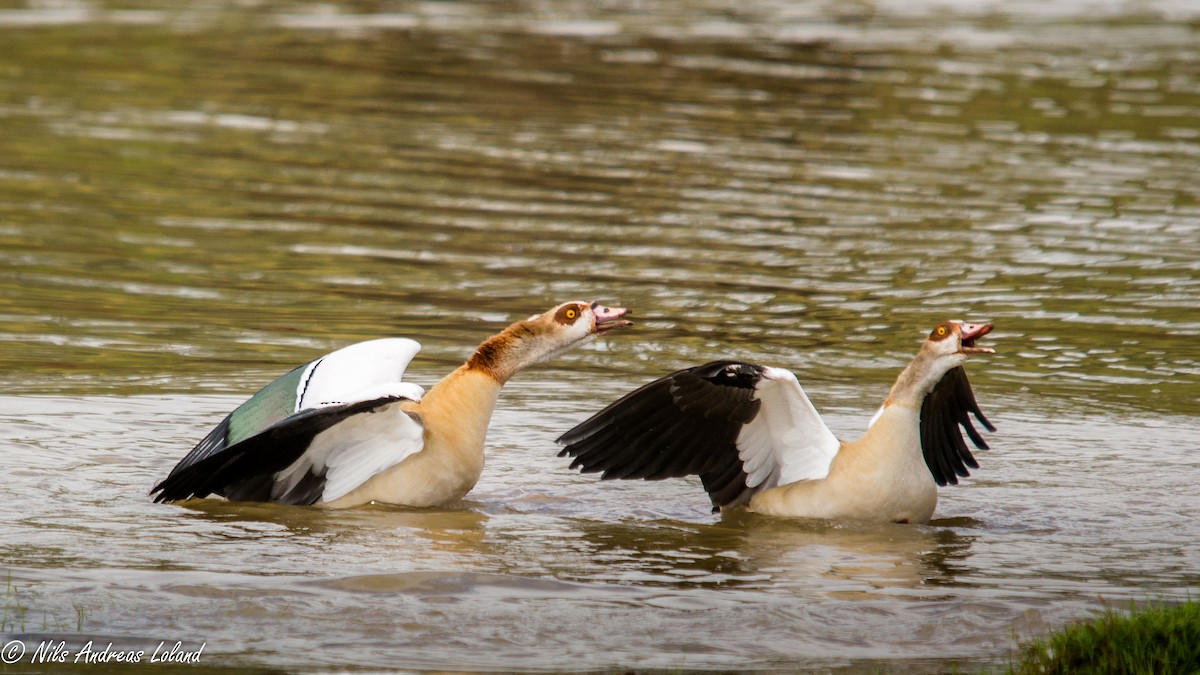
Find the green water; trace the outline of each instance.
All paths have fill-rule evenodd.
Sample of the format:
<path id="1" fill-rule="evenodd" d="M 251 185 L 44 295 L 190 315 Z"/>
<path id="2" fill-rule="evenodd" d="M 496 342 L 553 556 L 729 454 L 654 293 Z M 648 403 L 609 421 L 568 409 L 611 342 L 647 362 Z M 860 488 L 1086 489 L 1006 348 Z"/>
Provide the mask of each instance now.
<path id="1" fill-rule="evenodd" d="M 1200 509 L 1196 496 L 1200 337 L 1200 13 L 1188 4 L 969 3 L 570 3 L 0 3 L 0 451 L 5 457 L 0 562 L 11 580 L 2 629 L 36 647 L 43 634 L 135 645 L 183 640 L 211 667 L 511 670 L 653 668 L 941 671 L 1003 661 L 1014 640 L 1089 614 L 1106 601 L 1196 595 Z M 555 458 L 554 437 L 623 392 L 673 369 L 727 356 L 793 369 L 839 436 L 856 436 L 930 326 L 945 318 L 994 319 L 996 355 L 974 359 L 969 371 L 982 407 L 999 428 L 972 479 L 946 490 L 930 527 L 844 528 L 711 514 L 699 485 L 688 482 L 598 484 Z M 410 372 L 428 387 L 504 324 L 575 297 L 634 307 L 638 325 L 519 376 L 500 398 L 483 479 L 464 504 L 433 511 L 360 510 L 333 514 L 265 505 L 150 505 L 145 493 L 229 408 L 290 367 L 355 340 L 402 334 L 424 345 Z"/>

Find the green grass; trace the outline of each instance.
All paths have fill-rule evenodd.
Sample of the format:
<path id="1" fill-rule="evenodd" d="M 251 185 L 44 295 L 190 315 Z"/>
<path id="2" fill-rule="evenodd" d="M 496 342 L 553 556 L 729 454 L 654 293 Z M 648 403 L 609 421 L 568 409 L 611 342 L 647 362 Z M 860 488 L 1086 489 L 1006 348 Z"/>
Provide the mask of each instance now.
<path id="1" fill-rule="evenodd" d="M 0 617 L 0 632 L 25 631 L 25 619 L 28 612 L 28 607 L 22 604 L 18 597 L 18 588 L 13 582 L 10 571 L 7 578 L 2 617 Z"/>
<path id="2" fill-rule="evenodd" d="M 1152 604 L 1141 610 L 1131 609 L 1129 613 L 1119 613 L 1110 609 L 1096 619 L 1071 624 L 1057 633 L 1023 646 L 1018 662 L 1009 666 L 1010 675 L 1107 673 L 1194 675 L 1200 672 L 1200 603 L 1189 601 L 1179 605 Z"/>
<path id="3" fill-rule="evenodd" d="M 7 577 L 2 606 L 0 610 L 0 633 L 19 632 L 26 632 L 27 620 L 30 614 L 30 609 L 20 595 L 21 589 L 13 582 L 11 570 Z M 61 620 L 56 615 L 52 615 L 47 611 L 42 612 L 41 630 L 69 631 L 70 622 Z M 72 601 L 71 606 L 75 613 L 75 632 L 82 632 L 83 625 L 87 620 L 87 609 L 80 603 Z"/>

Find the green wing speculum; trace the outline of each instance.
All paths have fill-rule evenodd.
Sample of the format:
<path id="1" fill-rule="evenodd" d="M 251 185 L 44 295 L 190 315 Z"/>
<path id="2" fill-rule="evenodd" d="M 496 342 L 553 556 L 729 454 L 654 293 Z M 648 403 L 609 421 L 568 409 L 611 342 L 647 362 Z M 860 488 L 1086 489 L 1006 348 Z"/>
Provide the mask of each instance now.
<path id="1" fill-rule="evenodd" d="M 226 438 L 226 444 L 233 444 L 258 433 L 270 426 L 295 413 L 300 394 L 301 381 L 320 361 L 315 361 L 297 368 L 282 376 L 264 387 L 227 416 L 229 423 Z"/>
<path id="2" fill-rule="evenodd" d="M 267 385 L 231 412 L 181 460 L 180 464 L 189 465 L 196 463 L 240 441 L 255 435 L 295 413 L 296 404 L 301 392 L 301 383 L 317 364 L 319 360 L 298 367 Z"/>

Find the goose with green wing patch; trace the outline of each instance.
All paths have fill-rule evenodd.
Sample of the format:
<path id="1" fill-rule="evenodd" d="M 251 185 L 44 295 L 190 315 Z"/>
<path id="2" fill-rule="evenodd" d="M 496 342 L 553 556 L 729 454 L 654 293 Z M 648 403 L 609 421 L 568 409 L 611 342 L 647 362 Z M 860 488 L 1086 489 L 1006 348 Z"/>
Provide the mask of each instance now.
<path id="1" fill-rule="evenodd" d="M 440 505 L 460 499 L 475 485 L 483 468 L 486 433 L 501 387 L 522 368 L 543 361 L 629 322 L 623 318 L 629 310 L 575 300 L 513 324 L 481 343 L 469 360 L 424 393 L 421 387 L 403 380 L 406 369 L 421 347 L 415 340 L 392 338 L 356 343 L 297 368 L 269 384 L 228 415 L 152 489 L 157 503 L 218 495 L 231 500 L 345 507 L 377 502 L 418 507 Z"/>

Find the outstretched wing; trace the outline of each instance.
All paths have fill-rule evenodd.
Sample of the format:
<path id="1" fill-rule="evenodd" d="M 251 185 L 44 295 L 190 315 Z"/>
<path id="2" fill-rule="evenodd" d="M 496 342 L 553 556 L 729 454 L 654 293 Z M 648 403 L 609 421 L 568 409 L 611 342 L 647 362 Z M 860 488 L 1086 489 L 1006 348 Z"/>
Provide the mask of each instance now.
<path id="1" fill-rule="evenodd" d="M 292 504 L 310 504 L 324 500 L 329 487 L 337 477 L 331 465 L 340 453 L 345 475 L 338 483 L 343 485 L 355 475 L 362 477 L 349 488 L 339 488 L 342 495 L 379 471 L 420 450 L 422 433 L 420 422 L 399 409 L 405 398 L 385 397 L 352 403 L 305 410 L 271 426 L 255 435 L 191 461 L 181 461 L 164 480 L 154 487 L 156 503 L 218 494 L 234 501 L 273 501 Z M 387 440 L 390 452 L 370 454 L 360 430 L 367 426 L 379 427 L 387 425 L 397 427 Z M 349 431 L 357 442 L 337 444 L 329 442 L 329 435 L 342 436 Z M 378 418 L 375 424 L 369 426 L 363 418 Z"/>
<path id="2" fill-rule="evenodd" d="M 264 387 L 227 416 L 178 463 L 169 476 L 151 491 L 160 492 L 155 501 L 169 501 L 216 493 L 236 500 L 285 501 L 292 503 L 312 503 L 323 498 L 326 475 L 324 461 L 334 454 L 330 449 L 325 456 L 311 454 L 310 447 L 319 434 L 333 428 L 341 429 L 333 437 L 353 438 L 354 425 L 342 424 L 356 416 L 401 399 L 419 400 L 423 392 L 417 385 L 401 382 L 408 364 L 421 347 L 415 341 L 402 338 L 389 338 L 355 343 L 297 368 Z M 412 442 L 406 442 L 399 451 L 379 445 L 375 453 L 350 465 L 360 467 L 391 461 L 396 452 L 412 454 Z M 275 481 L 271 474 L 287 469 L 307 455 L 316 461 L 288 474 L 297 482 Z M 397 419 L 397 433 L 411 434 L 410 423 Z"/>
<path id="3" fill-rule="evenodd" d="M 970 414 L 988 430 L 994 432 L 995 428 L 980 410 L 963 367 L 959 366 L 948 371 L 923 400 L 920 412 L 920 434 L 922 450 L 927 466 L 938 485 L 958 484 L 958 477 L 966 477 L 970 475 L 966 467 L 975 468 L 979 466 L 963 438 L 964 431 L 976 447 L 985 450 L 989 447 L 970 421 Z"/>
<path id="4" fill-rule="evenodd" d="M 602 472 L 602 479 L 660 479 L 698 474 L 715 508 L 746 504 L 756 491 L 779 483 L 786 475 L 792 480 L 825 473 L 838 445 L 789 371 L 733 361 L 718 361 L 678 371 L 635 390 L 561 436 L 557 442 L 565 446 L 558 456 L 574 456 L 571 466 L 586 472 Z"/>
<path id="5" fill-rule="evenodd" d="M 194 461 L 258 433 L 303 409 L 364 400 L 363 392 L 375 387 L 401 382 L 408 365 L 421 348 L 418 342 L 404 338 L 384 338 L 352 344 L 298 367 L 264 387 L 235 409 L 194 448 L 182 462 Z"/>

